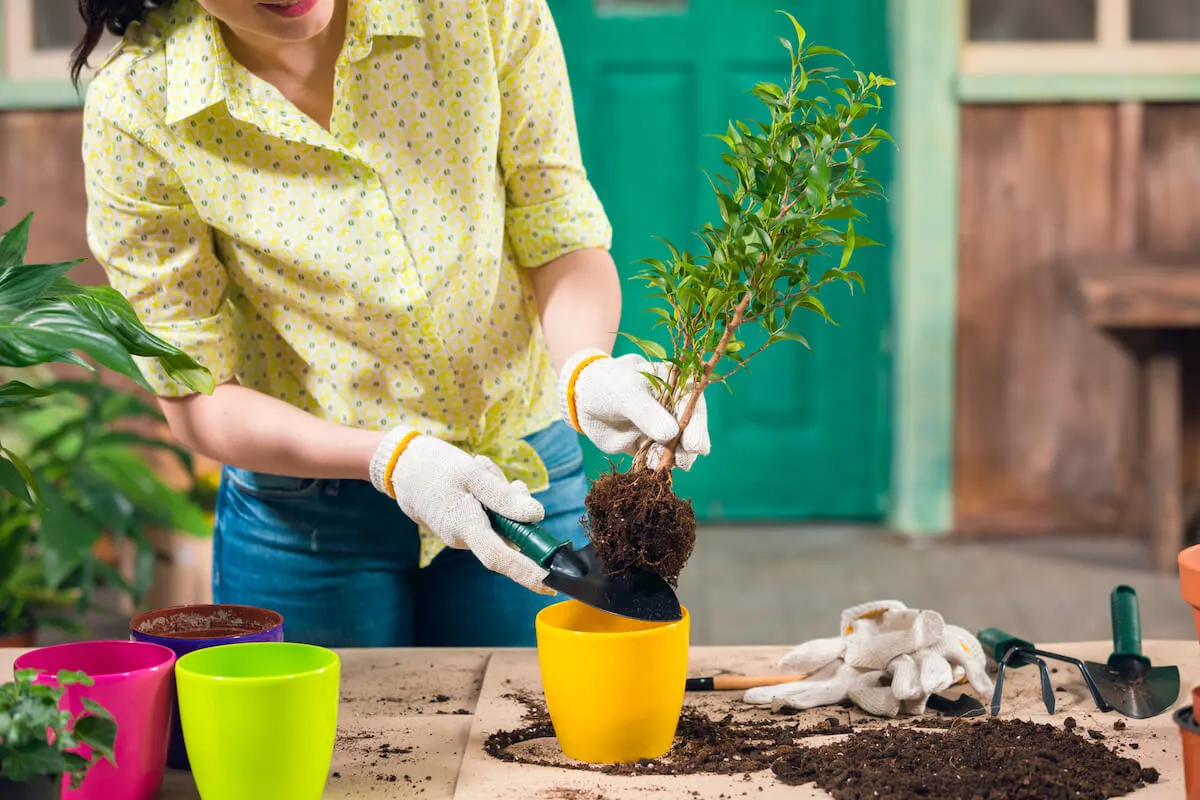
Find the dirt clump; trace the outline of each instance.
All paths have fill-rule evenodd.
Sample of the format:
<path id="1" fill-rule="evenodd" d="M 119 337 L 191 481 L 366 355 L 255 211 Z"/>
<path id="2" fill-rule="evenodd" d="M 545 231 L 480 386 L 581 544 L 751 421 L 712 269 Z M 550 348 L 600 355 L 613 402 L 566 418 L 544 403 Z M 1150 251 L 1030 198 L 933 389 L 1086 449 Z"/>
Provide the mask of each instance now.
<path id="1" fill-rule="evenodd" d="M 831 716 L 807 726 L 772 715 L 747 719 L 728 714 L 713 718 L 694 708 L 683 709 L 674 745 L 664 757 L 625 764 L 596 765 L 522 751 L 518 744 L 554 737 L 554 729 L 541 699 L 527 694 L 505 695 L 525 706 L 522 727 L 490 734 L 483 747 L 491 757 L 511 762 L 629 776 L 642 775 L 749 774 L 768 770 L 784 785 L 813 783 L 837 799 L 933 797 L 949 800 L 1097 800 L 1121 796 L 1158 780 L 1158 772 L 1113 751 L 1079 727 L 1068 724 L 1063 728 L 1020 720 L 918 718 L 896 723 L 868 719 L 854 725 Z"/>
<path id="2" fill-rule="evenodd" d="M 585 501 L 587 513 L 583 521 L 598 558 L 607 572 L 617 574 L 639 568 L 648 570 L 662 577 L 673 587 L 677 587 L 679 575 L 693 551 L 696 533 L 696 520 L 692 503 L 680 499 L 673 491 L 669 471 L 635 469 L 625 474 L 614 470 L 594 480 Z"/>

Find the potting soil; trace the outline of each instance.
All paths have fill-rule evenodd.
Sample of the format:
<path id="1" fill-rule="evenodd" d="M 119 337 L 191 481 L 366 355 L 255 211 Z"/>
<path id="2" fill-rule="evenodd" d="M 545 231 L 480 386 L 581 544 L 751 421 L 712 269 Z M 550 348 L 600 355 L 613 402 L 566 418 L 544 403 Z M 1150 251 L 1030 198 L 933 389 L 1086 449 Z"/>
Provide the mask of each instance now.
<path id="1" fill-rule="evenodd" d="M 597 556 L 607 572 L 620 573 L 635 568 L 646 569 L 659 575 L 673 587 L 677 587 L 679 575 L 693 551 L 696 532 L 695 514 L 691 503 L 681 499 L 673 492 L 669 473 L 637 468 L 627 473 L 609 472 L 594 481 L 585 500 L 586 512 L 584 523 Z"/>
<path id="2" fill-rule="evenodd" d="M 486 738 L 485 749 L 490 756 L 506 761 L 622 775 L 742 774 L 770 770 L 777 780 L 790 785 L 814 784 L 838 800 L 921 798 L 1000 800 L 1102 799 L 1124 795 L 1158 779 L 1158 772 L 1115 752 L 1069 718 L 1065 726 L 992 718 L 949 720 L 930 716 L 894 723 L 872 720 L 851 724 L 834 715 L 808 726 L 773 715 L 755 719 L 709 716 L 695 708 L 684 708 L 673 748 L 662 758 L 621 765 L 595 765 L 544 756 L 514 746 L 555 735 L 543 702 L 528 695 L 508 695 L 527 707 L 522 727 L 497 732 Z"/>

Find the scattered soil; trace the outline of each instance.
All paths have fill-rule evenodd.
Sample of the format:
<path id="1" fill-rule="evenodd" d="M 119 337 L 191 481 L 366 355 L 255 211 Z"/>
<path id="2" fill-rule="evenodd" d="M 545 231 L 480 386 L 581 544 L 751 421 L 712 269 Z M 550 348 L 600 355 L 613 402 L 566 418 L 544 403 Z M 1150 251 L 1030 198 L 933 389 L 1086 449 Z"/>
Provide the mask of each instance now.
<path id="1" fill-rule="evenodd" d="M 670 472 L 640 469 L 621 474 L 614 470 L 593 481 L 585 502 L 587 513 L 584 522 L 600 562 L 609 573 L 617 574 L 636 568 L 646 569 L 659 575 L 675 588 L 678 584 L 678 578 L 694 547 L 696 531 L 695 513 L 690 501 L 681 500 L 672 490 Z"/>
<path id="2" fill-rule="evenodd" d="M 768 770 L 781 782 L 792 786 L 813 783 L 839 800 L 921 797 L 1019 800 L 1100 799 L 1121 796 L 1158 780 L 1158 771 L 1119 755 L 1095 739 L 1099 731 L 1085 732 L 1069 717 L 1062 728 L 1023 720 L 920 718 L 892 724 L 875 721 L 857 727 L 832 715 L 807 727 L 774 715 L 747 720 L 728 715 L 712 718 L 693 708 L 683 710 L 674 747 L 662 758 L 626 764 L 596 765 L 520 752 L 519 744 L 555 736 L 542 700 L 526 694 L 504 695 L 526 706 L 521 728 L 493 733 L 483 745 L 489 755 L 503 761 L 622 775 L 746 774 Z M 820 744 L 820 737 L 839 737 Z"/>

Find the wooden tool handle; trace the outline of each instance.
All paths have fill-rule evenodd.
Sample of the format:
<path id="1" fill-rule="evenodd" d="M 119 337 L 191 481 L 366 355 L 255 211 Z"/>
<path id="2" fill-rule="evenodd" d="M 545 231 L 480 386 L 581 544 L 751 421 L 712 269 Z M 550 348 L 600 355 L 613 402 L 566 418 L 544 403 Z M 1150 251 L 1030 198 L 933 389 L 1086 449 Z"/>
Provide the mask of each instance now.
<path id="1" fill-rule="evenodd" d="M 700 678 L 688 679 L 690 683 L 698 690 L 726 691 L 731 690 L 743 690 L 763 686 L 770 686 L 807 679 L 807 675 L 777 675 L 757 676 L 722 675 L 709 678 Z"/>

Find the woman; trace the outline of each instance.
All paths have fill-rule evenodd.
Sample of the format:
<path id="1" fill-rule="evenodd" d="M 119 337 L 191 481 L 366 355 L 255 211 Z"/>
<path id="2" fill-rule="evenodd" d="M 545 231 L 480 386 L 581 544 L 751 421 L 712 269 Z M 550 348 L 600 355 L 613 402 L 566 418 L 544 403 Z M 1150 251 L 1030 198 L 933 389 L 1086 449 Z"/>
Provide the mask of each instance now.
<path id="1" fill-rule="evenodd" d="M 87 88 L 83 150 L 89 202 L 88 243 L 115 288 L 131 301 L 150 330 L 183 349 L 211 370 L 218 386 L 211 395 L 188 394 L 152 361 L 141 362 L 174 435 L 187 447 L 225 464 L 216 512 L 213 587 L 216 602 L 266 606 L 284 614 L 289 638 L 329 646 L 516 646 L 533 644 L 533 617 L 548 601 L 544 570 L 506 544 L 489 526 L 485 508 L 582 545 L 584 481 L 577 431 L 608 453 L 633 452 L 646 437 L 662 444 L 677 435 L 677 423 L 654 399 L 643 372 L 664 366 L 610 354 L 620 314 L 619 278 L 608 251 L 611 228 L 582 167 L 561 44 L 544 0 L 151 0 L 79 0 L 87 31 L 72 65 L 76 80 L 104 29 L 123 36 Z M 709 447 L 703 420 L 688 427 L 680 465 L 685 469 Z"/>

